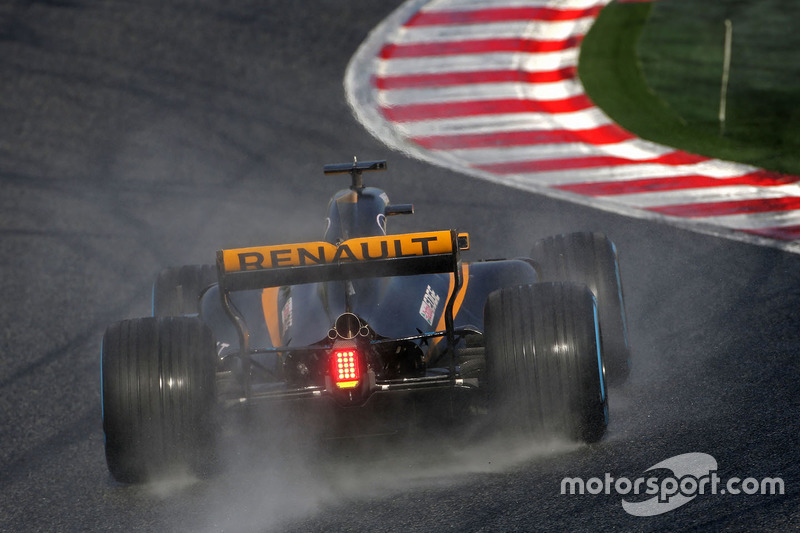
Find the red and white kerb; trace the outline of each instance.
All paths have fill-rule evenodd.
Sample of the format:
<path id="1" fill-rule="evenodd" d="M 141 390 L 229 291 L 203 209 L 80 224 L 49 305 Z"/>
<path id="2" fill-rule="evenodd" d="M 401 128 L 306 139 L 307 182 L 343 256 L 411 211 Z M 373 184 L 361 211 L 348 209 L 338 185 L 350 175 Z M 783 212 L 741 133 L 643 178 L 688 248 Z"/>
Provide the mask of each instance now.
<path id="1" fill-rule="evenodd" d="M 663 220 L 703 232 L 800 251 L 800 182 L 797 177 L 700 156 L 645 141 L 618 126 L 586 96 L 577 73 L 580 44 L 607 0 L 408 0 L 373 32 L 348 65 L 345 85 L 349 101 L 361 123 L 386 144 L 427 161 L 483 179 L 640 218 Z"/>

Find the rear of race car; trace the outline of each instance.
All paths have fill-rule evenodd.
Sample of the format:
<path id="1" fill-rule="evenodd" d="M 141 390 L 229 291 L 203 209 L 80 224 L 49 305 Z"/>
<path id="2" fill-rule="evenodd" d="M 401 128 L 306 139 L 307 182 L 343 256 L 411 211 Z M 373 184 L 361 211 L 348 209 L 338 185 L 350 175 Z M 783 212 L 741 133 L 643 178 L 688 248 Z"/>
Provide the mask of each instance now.
<path id="1" fill-rule="evenodd" d="M 452 397 L 478 390 L 478 380 L 460 377 L 458 346 L 465 346 L 465 337 L 479 333 L 471 328 L 455 328 L 454 311 L 464 283 L 460 251 L 468 248 L 468 236 L 452 231 L 433 232 L 349 239 L 337 245 L 321 242 L 219 251 L 219 300 L 237 335 L 220 353 L 223 367 L 238 388 L 229 388 L 224 405 L 232 407 L 254 406 L 289 401 L 311 405 L 312 409 L 324 404 L 343 410 L 364 409 L 434 397 L 443 398 L 442 404 L 452 403 Z M 264 313 L 266 322 L 274 322 L 267 347 L 254 345 L 248 320 L 236 302 L 240 292 L 254 294 L 278 286 L 282 288 Z M 413 293 L 421 293 L 421 302 L 414 303 Z"/>
<path id="2" fill-rule="evenodd" d="M 454 230 L 385 235 L 385 215 L 413 212 L 411 206 L 390 206 L 380 191 L 363 187 L 359 170 L 384 170 L 385 163 L 356 163 L 328 168 L 325 173 L 350 172 L 354 183 L 350 190 L 334 197 L 324 241 L 223 250 L 217 252 L 217 265 L 170 271 L 155 284 L 153 317 L 119 322 L 107 328 L 101 356 L 103 420 L 108 468 L 119 481 L 142 481 L 156 472 L 179 468 L 202 472 L 209 463 L 219 422 L 232 412 L 282 414 L 288 424 L 302 425 L 307 414 L 338 436 L 359 436 L 383 429 L 401 429 L 420 412 L 436 425 L 470 414 L 485 413 L 505 429 L 529 435 L 558 435 L 589 442 L 602 438 L 607 422 L 604 346 L 615 345 L 607 327 L 601 340 L 601 317 L 620 313 L 621 305 L 608 311 L 599 303 L 621 298 L 621 290 L 591 291 L 592 279 L 619 278 L 617 269 L 598 277 L 593 261 L 584 261 L 583 239 L 556 239 L 576 246 L 544 246 L 535 261 L 524 259 L 462 263 L 461 252 L 469 248 L 469 237 Z M 373 232 L 370 236 L 351 236 L 353 231 Z M 213 268 L 217 282 L 209 285 Z M 541 283 L 540 274 L 554 280 Z M 591 242 L 609 244 L 595 236 Z"/>

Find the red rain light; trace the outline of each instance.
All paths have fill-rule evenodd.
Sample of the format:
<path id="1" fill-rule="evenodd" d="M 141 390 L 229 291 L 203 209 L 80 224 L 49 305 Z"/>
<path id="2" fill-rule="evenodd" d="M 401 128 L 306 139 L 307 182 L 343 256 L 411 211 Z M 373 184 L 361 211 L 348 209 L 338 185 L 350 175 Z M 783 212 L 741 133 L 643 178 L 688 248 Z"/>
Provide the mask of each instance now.
<path id="1" fill-rule="evenodd" d="M 343 389 L 355 388 L 358 384 L 361 376 L 361 371 L 357 352 L 353 349 L 338 349 L 333 352 L 331 359 L 331 373 L 334 382 L 338 388 Z"/>

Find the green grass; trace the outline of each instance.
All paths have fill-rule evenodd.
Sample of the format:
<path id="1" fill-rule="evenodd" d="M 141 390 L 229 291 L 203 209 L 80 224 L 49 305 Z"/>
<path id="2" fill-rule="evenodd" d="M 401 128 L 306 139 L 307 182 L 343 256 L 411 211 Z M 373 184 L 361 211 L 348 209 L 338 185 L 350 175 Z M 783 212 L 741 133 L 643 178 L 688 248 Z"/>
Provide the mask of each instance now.
<path id="1" fill-rule="evenodd" d="M 755 3 L 736 0 L 714 0 L 713 2 L 659 1 L 652 3 L 611 3 L 604 9 L 584 41 L 579 66 L 579 74 L 589 96 L 617 122 L 640 137 L 695 153 L 726 160 L 738 161 L 781 172 L 800 174 L 800 3 L 783 0 L 761 0 Z M 724 22 L 727 17 L 733 22 L 733 42 L 725 130 L 722 135 L 718 118 L 723 57 Z"/>

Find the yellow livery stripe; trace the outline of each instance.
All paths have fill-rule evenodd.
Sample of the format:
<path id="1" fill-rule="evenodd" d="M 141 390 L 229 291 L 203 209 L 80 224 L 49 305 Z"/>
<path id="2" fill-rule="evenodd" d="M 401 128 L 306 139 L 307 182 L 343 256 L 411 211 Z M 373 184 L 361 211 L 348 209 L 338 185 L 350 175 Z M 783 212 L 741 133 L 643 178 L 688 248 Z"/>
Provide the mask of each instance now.
<path id="1" fill-rule="evenodd" d="M 457 316 L 463 303 L 469 283 L 469 265 L 465 262 L 462 266 L 462 286 L 454 301 L 453 312 L 453 319 Z M 431 342 L 431 344 L 424 359 L 427 362 L 433 354 L 433 348 L 441 341 L 443 337 L 435 337 Z M 450 273 L 450 280 L 447 298 L 448 302 L 455 289 L 455 275 Z M 436 331 L 441 331 L 445 330 L 445 314 L 443 309 L 440 319 L 437 324 Z"/>
<path id="2" fill-rule="evenodd" d="M 273 347 L 278 347 L 282 345 L 279 317 L 278 303 L 279 287 L 271 287 L 262 290 L 262 307 L 271 343 Z"/>

